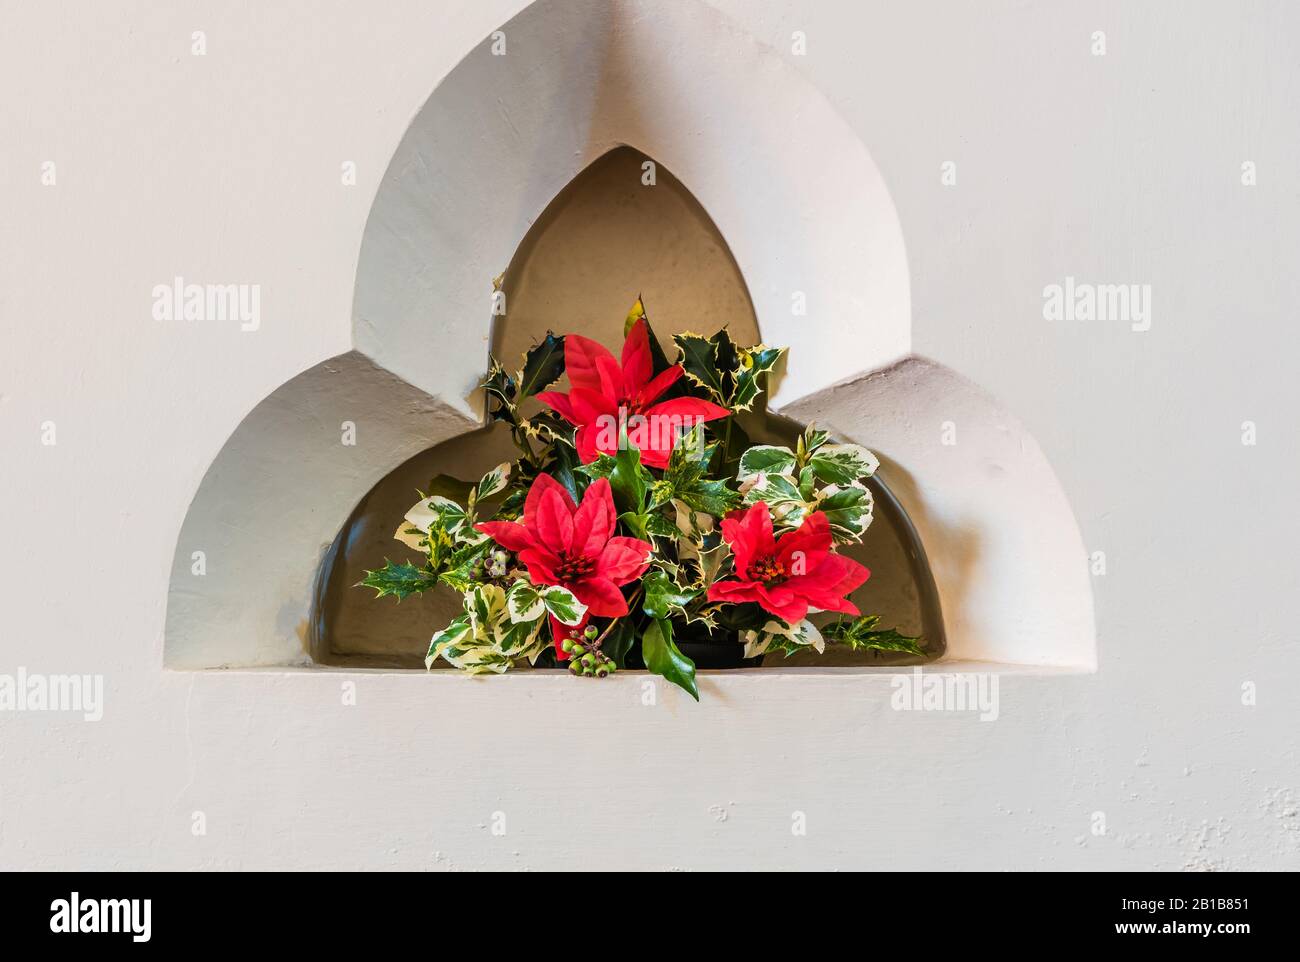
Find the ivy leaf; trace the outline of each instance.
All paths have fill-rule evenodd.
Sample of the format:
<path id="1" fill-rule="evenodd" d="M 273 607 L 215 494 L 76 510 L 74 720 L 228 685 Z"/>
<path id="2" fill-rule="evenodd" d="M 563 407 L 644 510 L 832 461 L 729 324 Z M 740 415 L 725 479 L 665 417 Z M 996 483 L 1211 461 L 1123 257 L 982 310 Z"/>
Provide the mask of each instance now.
<path id="1" fill-rule="evenodd" d="M 517 391 L 520 399 L 534 396 L 558 380 L 565 370 L 564 351 L 564 338 L 548 331 L 542 342 L 532 347 L 526 352 L 523 366 L 517 376 L 518 384 Z"/>
<path id="2" fill-rule="evenodd" d="M 859 483 L 842 488 L 830 487 L 824 489 L 815 508 L 825 514 L 836 541 L 842 543 L 859 541 L 873 520 L 874 502 L 869 489 Z"/>
<path id="3" fill-rule="evenodd" d="M 384 567 L 373 571 L 367 570 L 364 579 L 358 584 L 377 590 L 376 598 L 393 595 L 400 601 L 413 594 L 418 594 L 436 587 L 438 583 L 438 578 L 435 572 L 426 567 L 418 567 L 410 563 L 396 564 L 386 559 Z"/>
<path id="4" fill-rule="evenodd" d="M 657 619 L 664 619 L 668 617 L 672 609 L 681 610 L 698 595 L 698 590 L 685 589 L 676 584 L 664 570 L 654 569 L 645 576 L 642 583 L 644 588 L 643 610 L 651 617 Z"/>
<path id="5" fill-rule="evenodd" d="M 516 581 L 506 593 L 506 605 L 511 623 L 534 623 L 546 613 L 546 606 L 538 590 L 530 583 L 523 581 Z"/>
<path id="6" fill-rule="evenodd" d="M 642 656 L 648 670 L 663 677 L 688 693 L 698 702 L 699 698 L 694 663 L 678 649 L 673 640 L 672 622 L 665 618 L 657 618 L 649 624 L 642 637 Z"/>

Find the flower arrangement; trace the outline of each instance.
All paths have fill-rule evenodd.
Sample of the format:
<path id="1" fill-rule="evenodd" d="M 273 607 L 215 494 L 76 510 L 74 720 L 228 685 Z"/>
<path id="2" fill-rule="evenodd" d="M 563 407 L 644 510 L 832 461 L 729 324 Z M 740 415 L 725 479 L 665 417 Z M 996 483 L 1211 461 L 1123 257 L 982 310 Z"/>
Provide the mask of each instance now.
<path id="1" fill-rule="evenodd" d="M 743 658 L 824 648 L 827 642 L 863 649 L 922 653 L 917 640 L 880 627 L 878 616 L 862 615 L 847 597 L 869 577 L 868 569 L 839 552 L 840 546 L 861 540 L 872 518 L 872 496 L 865 482 L 879 466 L 876 457 L 859 445 L 832 442 L 827 432 L 808 427 L 792 447 L 751 443 L 741 421 L 749 416 L 784 348 L 736 346 L 725 328 L 708 337 L 691 333 L 673 336 L 678 358 L 669 362 L 638 298 L 627 318 L 621 356 L 582 335 L 548 336 L 529 350 L 513 375 L 495 358 L 483 383 L 490 420 L 506 424 L 521 456 L 496 467 L 475 483 L 440 475 L 403 520 L 394 537 L 423 554 L 422 564 L 390 562 L 367 574 L 361 584 L 400 599 L 444 585 L 462 594 L 464 612 L 432 636 L 425 665 L 440 659 L 469 673 L 504 672 L 525 658 L 536 666 L 564 664 L 577 676 L 606 677 L 625 667 L 643 665 L 698 698 L 695 664 L 677 645 L 685 636 L 743 648 Z M 836 619 L 817 627 L 809 615 L 832 612 Z M 526 417 L 521 408 L 534 397 L 542 409 Z M 567 374 L 568 393 L 549 389 Z"/>

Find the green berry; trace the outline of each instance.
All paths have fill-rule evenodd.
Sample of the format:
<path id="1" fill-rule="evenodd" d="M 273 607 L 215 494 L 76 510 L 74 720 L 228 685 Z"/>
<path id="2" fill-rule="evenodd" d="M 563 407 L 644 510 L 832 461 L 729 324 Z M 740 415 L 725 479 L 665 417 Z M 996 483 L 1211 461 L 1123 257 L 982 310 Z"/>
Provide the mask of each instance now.
<path id="1" fill-rule="evenodd" d="M 576 640 L 572 644 L 571 651 L 574 655 L 581 656 L 587 652 L 587 648 Z"/>
<path id="2" fill-rule="evenodd" d="M 609 672 L 607 667 L 602 664 L 595 669 L 595 673 L 596 677 L 602 678 L 608 675 Z"/>
<path id="3" fill-rule="evenodd" d="M 571 652 L 574 646 L 574 642 L 570 639 L 565 638 L 561 642 L 561 650 L 567 653 Z"/>
<path id="4" fill-rule="evenodd" d="M 593 666 L 596 662 L 596 658 L 593 653 L 587 652 L 581 656 L 582 663 L 587 666 Z"/>
<path id="5" fill-rule="evenodd" d="M 598 629 L 592 625 L 586 627 L 584 634 L 585 637 L 590 640 L 594 640 L 599 634 Z"/>

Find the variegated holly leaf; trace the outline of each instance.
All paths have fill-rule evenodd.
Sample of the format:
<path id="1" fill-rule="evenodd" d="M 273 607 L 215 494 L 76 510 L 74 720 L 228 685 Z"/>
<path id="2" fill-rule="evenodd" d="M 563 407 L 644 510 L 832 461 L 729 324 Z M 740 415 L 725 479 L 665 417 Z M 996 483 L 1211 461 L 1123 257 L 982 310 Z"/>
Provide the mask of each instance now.
<path id="1" fill-rule="evenodd" d="M 571 591 L 561 586 L 548 586 L 539 589 L 541 599 L 548 613 L 564 625 L 574 626 L 580 623 L 587 612 L 587 606 L 577 599 Z"/>
<path id="2" fill-rule="evenodd" d="M 813 452 L 807 464 L 823 484 L 850 485 L 873 475 L 879 466 L 879 461 L 870 451 L 858 444 L 824 444 Z"/>
<path id="3" fill-rule="evenodd" d="M 441 656 L 457 667 L 462 667 L 461 663 L 468 652 L 474 647 L 473 632 L 468 616 L 461 614 L 444 628 L 433 635 L 425 660 L 426 668 L 431 668 L 434 661 Z"/>
<path id="4" fill-rule="evenodd" d="M 771 445 L 758 445 L 750 448 L 741 455 L 737 478 L 742 484 L 760 475 L 793 475 L 796 467 L 796 454 L 787 447 Z"/>
<path id="5" fill-rule="evenodd" d="M 741 631 L 741 639 L 745 642 L 744 657 L 749 658 L 758 656 L 774 650 L 783 652 L 787 657 L 793 653 L 810 647 L 820 653 L 824 652 L 824 640 L 817 627 L 806 618 L 791 626 L 778 618 L 769 621 L 759 630 L 752 629 Z"/>
<path id="6" fill-rule="evenodd" d="M 822 512 L 827 516 L 832 535 L 838 543 L 859 542 L 873 519 L 874 502 L 870 490 L 858 482 L 842 487 L 832 485 L 820 491 L 815 509 Z"/>
<path id="7" fill-rule="evenodd" d="M 564 339 L 548 331 L 544 339 L 526 352 L 523 365 L 516 377 L 518 395 L 520 399 L 530 397 L 544 390 L 561 377 L 565 368 Z"/>
<path id="8" fill-rule="evenodd" d="M 454 534 L 467 518 L 466 510 L 462 506 L 447 498 L 435 495 L 421 500 L 406 513 L 405 519 L 411 527 L 426 532 L 435 524 L 450 534 Z"/>
<path id="9" fill-rule="evenodd" d="M 761 392 L 760 376 L 771 371 L 785 352 L 786 348 L 770 348 L 763 344 L 754 347 L 738 350 L 739 366 L 734 378 L 735 388 L 731 406 L 734 411 L 749 411 Z"/>
<path id="10" fill-rule="evenodd" d="M 750 479 L 750 483 L 744 494 L 744 502 L 751 505 L 761 501 L 768 503 L 774 525 L 794 528 L 800 525 L 810 509 L 795 483 L 789 476 L 781 474 L 760 474 Z"/>
<path id="11" fill-rule="evenodd" d="M 698 589 L 684 588 L 675 583 L 665 571 L 656 568 L 648 573 L 643 580 L 644 594 L 642 606 L 646 614 L 657 619 L 670 617 L 674 612 L 680 613 L 698 595 Z"/>
<path id="12" fill-rule="evenodd" d="M 373 571 L 367 570 L 364 579 L 358 584 L 376 590 L 376 597 L 393 596 L 400 601 L 413 594 L 418 594 L 431 589 L 438 584 L 437 574 L 428 567 L 421 567 L 408 563 L 396 564 L 386 559 L 384 567 Z"/>
<path id="13" fill-rule="evenodd" d="M 478 484 L 477 493 L 478 500 L 484 500 L 506 489 L 511 473 L 511 462 L 503 462 L 484 475 Z"/>

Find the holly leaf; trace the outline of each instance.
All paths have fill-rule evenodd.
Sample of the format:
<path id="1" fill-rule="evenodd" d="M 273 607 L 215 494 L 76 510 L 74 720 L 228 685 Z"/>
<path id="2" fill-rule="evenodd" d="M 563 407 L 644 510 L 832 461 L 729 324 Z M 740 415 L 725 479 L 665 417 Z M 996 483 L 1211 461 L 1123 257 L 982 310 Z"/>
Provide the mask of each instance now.
<path id="1" fill-rule="evenodd" d="M 725 404 L 729 401 L 728 373 L 720 368 L 718 342 L 693 333 L 674 334 L 673 339 L 680 352 L 679 362 L 684 368 L 687 378 L 706 389 L 715 396 L 718 401 Z"/>
<path id="2" fill-rule="evenodd" d="M 648 625 L 642 637 L 642 656 L 648 670 L 663 677 L 684 690 L 699 702 L 694 663 L 678 649 L 673 640 L 672 622 L 665 618 L 657 618 Z"/>
<path id="3" fill-rule="evenodd" d="M 697 596 L 699 590 L 685 589 L 674 582 L 666 572 L 660 569 L 654 569 L 645 576 L 642 583 L 644 590 L 643 610 L 651 617 L 657 619 L 666 619 L 674 609 L 680 611 Z"/>
<path id="4" fill-rule="evenodd" d="M 526 352 L 523 366 L 517 376 L 517 395 L 520 399 L 533 396 L 551 385 L 563 374 L 565 369 L 564 350 L 564 338 L 548 331 L 544 339 Z"/>
<path id="5" fill-rule="evenodd" d="M 771 371 L 785 352 L 786 348 L 771 348 L 764 345 L 739 350 L 739 366 L 735 376 L 735 389 L 732 401 L 733 410 L 750 410 L 761 391 L 760 376 Z"/>
<path id="6" fill-rule="evenodd" d="M 906 653 L 918 656 L 926 655 L 920 644 L 923 639 L 903 635 L 895 629 L 878 629 L 880 615 L 866 615 L 847 621 L 837 621 L 822 627 L 822 634 L 825 639 L 843 644 L 854 650 L 877 650 Z"/>
<path id="7" fill-rule="evenodd" d="M 808 463 L 819 480 L 826 484 L 847 485 L 873 475 L 879 466 L 879 461 L 869 450 L 857 444 L 827 444 L 818 447 L 812 454 Z"/>
<path id="8" fill-rule="evenodd" d="M 408 563 L 396 564 L 385 559 L 385 566 L 379 569 L 365 572 L 365 577 L 357 586 L 367 586 L 377 591 L 376 598 L 387 596 L 394 596 L 400 601 L 413 594 L 418 594 L 436 587 L 438 583 L 438 577 L 433 570 Z"/>
<path id="9" fill-rule="evenodd" d="M 489 372 L 480 386 L 485 391 L 489 416 L 492 421 L 502 420 L 517 426 L 519 421 L 516 405 L 517 389 L 516 383 L 509 375 L 499 361 L 493 358 Z"/>

